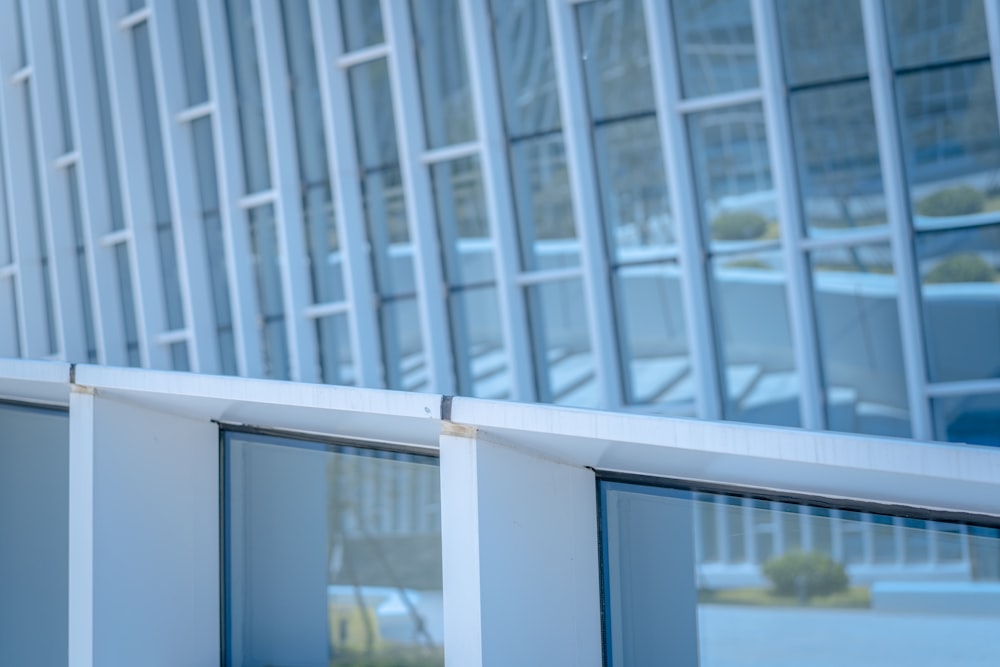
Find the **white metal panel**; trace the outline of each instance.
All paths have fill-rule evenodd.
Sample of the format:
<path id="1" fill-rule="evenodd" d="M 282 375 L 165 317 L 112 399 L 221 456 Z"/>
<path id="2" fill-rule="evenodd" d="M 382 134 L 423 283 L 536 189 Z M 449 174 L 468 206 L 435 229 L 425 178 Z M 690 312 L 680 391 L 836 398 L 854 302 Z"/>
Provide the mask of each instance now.
<path id="1" fill-rule="evenodd" d="M 94 654 L 94 468 L 95 439 L 94 410 L 95 397 L 93 391 L 74 391 L 70 394 L 70 433 L 68 485 L 69 491 L 68 582 L 68 667 L 94 667 Z"/>

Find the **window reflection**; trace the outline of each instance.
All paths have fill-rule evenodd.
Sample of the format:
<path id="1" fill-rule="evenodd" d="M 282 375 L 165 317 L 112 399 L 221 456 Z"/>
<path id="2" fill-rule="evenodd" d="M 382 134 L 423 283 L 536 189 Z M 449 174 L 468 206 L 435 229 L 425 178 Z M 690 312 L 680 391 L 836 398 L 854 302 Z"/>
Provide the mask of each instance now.
<path id="1" fill-rule="evenodd" d="M 996 528 L 808 506 L 803 504 L 609 482 L 601 482 L 606 652 L 608 664 L 615 667 L 678 663 L 705 666 L 798 665 L 990 665 L 1000 644 L 995 631 L 1000 612 L 982 602 L 995 593 L 1000 576 L 1000 532 Z"/>
<path id="2" fill-rule="evenodd" d="M 827 412 L 828 429 L 905 437 L 910 435 L 905 369 L 903 364 L 897 305 L 897 287 L 890 247 L 882 244 L 844 247 L 810 253 L 813 282 L 813 289 Z"/>
<path id="3" fill-rule="evenodd" d="M 673 11 L 684 96 L 692 98 L 757 87 L 758 83 L 755 47 L 749 0 L 677 0 L 671 3 Z"/>
<path id="4" fill-rule="evenodd" d="M 935 425 L 935 437 L 940 440 L 992 446 L 1000 446 L 1000 394 L 987 394 L 931 399 Z"/>
<path id="5" fill-rule="evenodd" d="M 787 82 L 791 86 L 839 79 L 867 74 L 867 65 L 860 2 L 856 0 L 841 0 L 835 3 L 824 0 L 778 0 L 779 27 L 783 45 L 784 64 Z"/>
<path id="6" fill-rule="evenodd" d="M 339 4 L 341 13 L 341 21 L 345 51 L 352 51 L 382 43 L 384 39 L 380 3 L 372 0 L 341 0 Z"/>
<path id="7" fill-rule="evenodd" d="M 227 625 L 227 661 L 229 665 L 300 664 L 347 666 L 375 664 L 443 666 L 443 624 L 439 477 L 436 460 L 423 456 L 228 432 L 225 437 L 225 510 Z"/>
<path id="8" fill-rule="evenodd" d="M 600 399 L 600 389 L 597 385 L 596 373 L 587 326 L 581 322 L 581 315 L 587 311 L 581 280 L 565 280 L 542 283 L 528 288 L 529 321 L 535 346 L 535 366 L 539 371 L 537 380 L 539 401 L 582 407 L 595 407 Z"/>
<path id="9" fill-rule="evenodd" d="M 914 67 L 931 63 L 986 55 L 989 49 L 983 3 L 979 0 L 887 0 L 886 8 L 890 47 L 893 64 L 896 68 Z"/>

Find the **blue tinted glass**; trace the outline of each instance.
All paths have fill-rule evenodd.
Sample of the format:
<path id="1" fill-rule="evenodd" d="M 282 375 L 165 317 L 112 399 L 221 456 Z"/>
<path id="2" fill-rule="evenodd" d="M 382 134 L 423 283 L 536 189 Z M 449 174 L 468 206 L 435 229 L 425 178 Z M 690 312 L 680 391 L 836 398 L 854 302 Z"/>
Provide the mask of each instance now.
<path id="1" fill-rule="evenodd" d="M 778 0 L 779 29 L 782 40 L 786 78 L 789 85 L 794 85 L 833 80 L 867 74 L 866 54 L 860 0 L 840 0 L 836 3 L 825 0 Z"/>
<path id="2" fill-rule="evenodd" d="M 251 210 L 248 215 L 248 223 L 259 313 L 259 333 L 261 337 L 264 375 L 269 378 L 289 379 L 289 361 L 281 278 L 281 269 L 273 205 L 265 205 Z"/>
<path id="3" fill-rule="evenodd" d="M 931 399 L 935 425 L 935 439 L 942 440 L 1000 447 L 1000 393 Z M 1000 569 L 996 574 L 1000 579 Z"/>
<path id="4" fill-rule="evenodd" d="M 224 524 L 227 621 L 225 653 L 228 665 L 314 665 L 352 667 L 359 665 L 403 665 L 444 667 L 439 471 L 435 459 L 407 454 L 228 432 L 224 446 Z"/>
<path id="5" fill-rule="evenodd" d="M 641 0 L 599 0 L 578 6 L 578 17 L 582 55 L 592 119 L 605 119 L 642 111 L 652 111 L 655 107 L 654 94 L 650 71 L 650 57 L 646 42 L 645 25 Z"/>
<path id="6" fill-rule="evenodd" d="M 448 304 L 459 394 L 494 399 L 509 398 L 510 380 L 503 338 L 503 325 L 501 319 L 497 291 L 493 284 L 481 287 L 455 289 L 450 292 Z"/>
<path id="7" fill-rule="evenodd" d="M 546 3 L 533 0 L 491 0 L 490 5 L 493 22 L 494 37 L 508 134 L 513 137 L 528 135 L 558 129 L 561 125 L 558 93 L 552 56 L 552 49 Z"/>
<path id="8" fill-rule="evenodd" d="M 426 356 L 419 326 L 420 317 L 418 304 L 415 297 L 411 296 L 384 301 L 380 307 L 379 314 L 382 333 L 383 358 L 386 386 L 391 389 L 399 389 L 407 391 L 426 391 L 429 387 L 429 380 Z"/>
<path id="9" fill-rule="evenodd" d="M 412 294 L 415 289 L 413 281 L 413 248 L 410 242 L 407 224 L 405 202 L 401 177 L 398 167 L 372 172 L 364 177 L 362 184 L 369 239 L 374 254 L 373 258 L 377 290 L 383 295 Z"/>
<path id="10" fill-rule="evenodd" d="M 49 0 L 48 6 L 49 16 L 51 23 L 51 33 L 53 48 L 53 57 L 57 78 L 57 92 L 59 105 L 62 137 L 62 152 L 69 152 L 74 148 L 73 133 L 71 127 L 71 120 L 68 102 L 68 91 L 63 48 L 63 38 L 59 8 L 56 0 Z"/>
<path id="11" fill-rule="evenodd" d="M 826 237 L 841 233 L 854 233 L 860 228 L 883 227 L 887 224 L 885 202 L 871 97 L 868 81 L 792 92 L 789 101 L 803 211 L 807 231 L 811 236 Z"/>
<path id="12" fill-rule="evenodd" d="M 691 98 L 757 87 L 758 81 L 754 37 L 749 0 L 675 0 L 672 4 L 684 95 Z"/>
<path id="13" fill-rule="evenodd" d="M 345 51 L 352 51 L 384 42 L 380 3 L 376 0 L 341 0 L 340 5 L 342 29 L 345 46 Z"/>
<path id="14" fill-rule="evenodd" d="M 475 284 L 494 281 L 493 248 L 485 206 L 482 178 L 477 157 L 469 157 L 433 165 L 431 169 L 432 185 L 434 191 L 441 247 L 447 281 L 451 285 Z"/>
<path id="15" fill-rule="evenodd" d="M 237 96 L 240 133 L 242 146 L 245 189 L 247 193 L 255 193 L 270 188 L 270 179 L 263 95 L 259 76 L 255 32 L 252 9 L 249 0 L 227 0 L 226 5 L 235 90 Z"/>
<path id="16" fill-rule="evenodd" d="M 593 407 L 599 404 L 601 396 L 595 373 L 595 365 L 586 318 L 587 307 L 580 279 L 540 283 L 527 288 L 529 316 L 535 359 L 535 366 L 538 371 L 538 393 L 540 401 L 582 407 Z"/>
<path id="17" fill-rule="evenodd" d="M 465 57 L 465 52 L 461 24 L 461 13 L 457 0 L 410 0 L 424 106 L 424 116 L 428 145 L 433 148 L 474 139 L 476 134 Z"/>
<path id="18" fill-rule="evenodd" d="M 323 382 L 328 384 L 351 385 L 356 383 L 351 347 L 348 316 L 344 314 L 339 314 L 316 319 L 315 325 L 317 342 L 320 353 L 320 376 Z"/>
<path id="19" fill-rule="evenodd" d="M 15 285 L 12 279 L 0 280 L 0 355 L 10 358 L 19 358 L 22 354 L 20 336 L 20 326 Z"/>
<path id="20" fill-rule="evenodd" d="M 1000 225 L 935 232 L 926 232 L 916 235 L 916 252 L 921 280 L 922 312 L 929 379 L 936 382 L 981 379 L 1000 377 L 1000 242 Z"/>
<path id="21" fill-rule="evenodd" d="M 823 370 L 828 428 L 835 430 L 904 437 L 910 436 L 908 402 L 897 306 L 897 285 L 889 246 L 880 244 L 844 247 L 813 252 L 810 256 L 821 363 Z"/>
<path id="22" fill-rule="evenodd" d="M 134 298 L 127 243 L 120 243 L 114 247 L 116 270 L 119 282 L 119 302 L 121 307 L 128 365 L 135 367 L 141 366 Z"/>
<path id="23" fill-rule="evenodd" d="M 209 94 L 205 67 L 200 20 L 198 9 L 198 0 L 176 0 L 176 7 L 181 56 L 184 70 L 187 100 L 188 105 L 192 106 L 209 101 Z"/>
<path id="24" fill-rule="evenodd" d="M 887 0 L 886 5 L 887 24 L 893 65 L 898 68 L 913 67 L 925 64 L 986 55 L 989 49 L 983 1 L 979 0 Z"/>
<path id="25" fill-rule="evenodd" d="M 900 126 L 915 227 L 938 225 L 960 217 L 968 221 L 990 221 L 1000 218 L 1000 139 L 992 75 L 989 62 L 915 72 L 897 77 L 897 86 Z"/>
<path id="26" fill-rule="evenodd" d="M 349 80 L 355 120 L 358 151 L 362 166 L 371 169 L 392 165 L 398 161 L 397 142 L 393 116 L 393 105 L 387 60 L 383 58 L 353 67 L 349 70 Z"/>
<path id="27" fill-rule="evenodd" d="M 70 197 L 70 215 L 72 223 L 74 248 L 78 286 L 80 293 L 80 304 L 84 342 L 87 363 L 97 363 L 97 347 L 94 322 L 93 303 L 91 296 L 89 272 L 89 264 L 86 252 L 85 239 L 85 234 L 82 221 L 82 214 L 76 165 L 69 165 L 66 171 L 66 176 Z"/>

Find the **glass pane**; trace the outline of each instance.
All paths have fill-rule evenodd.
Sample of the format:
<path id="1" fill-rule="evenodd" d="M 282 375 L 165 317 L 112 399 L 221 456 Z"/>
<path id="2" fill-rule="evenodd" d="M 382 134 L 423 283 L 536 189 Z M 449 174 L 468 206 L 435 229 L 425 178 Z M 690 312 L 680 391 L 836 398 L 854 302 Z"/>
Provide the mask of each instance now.
<path id="1" fill-rule="evenodd" d="M 114 247 L 116 270 L 119 282 L 119 302 L 121 306 L 124 335 L 129 366 L 136 367 L 141 366 L 141 358 L 139 348 L 132 280 L 128 250 L 126 243 L 120 243 Z"/>
<path id="2" fill-rule="evenodd" d="M 482 179 L 478 158 L 471 157 L 435 164 L 431 168 L 431 176 L 435 199 L 441 248 L 444 259 L 446 279 L 449 285 L 466 285 L 493 282 L 495 278 L 492 241 L 485 206 Z"/>
<path id="3" fill-rule="evenodd" d="M 0 665 L 66 665 L 68 652 L 69 484 L 69 418 L 67 412 L 0 404 L 0 504 L 0 614 Z"/>
<path id="4" fill-rule="evenodd" d="M 904 437 L 910 437 L 910 428 L 905 371 L 902 357 L 897 302 L 898 289 L 889 245 L 846 247 L 814 252 L 810 256 L 813 278 L 814 299 L 826 398 L 828 428 L 834 430 Z"/>
<path id="5" fill-rule="evenodd" d="M 939 225 L 959 217 L 976 220 L 997 220 L 1000 208 L 1000 136 L 991 70 L 988 62 L 919 72 L 898 77 L 896 85 L 899 96 L 900 130 L 907 169 L 915 226 Z"/>
<path id="6" fill-rule="evenodd" d="M 885 229 L 886 223 L 885 204 L 873 110 L 868 81 L 791 93 L 790 111 L 805 223 L 810 236 L 825 237 L 841 234 L 857 234 L 858 228 Z"/>
<path id="7" fill-rule="evenodd" d="M 177 21 L 180 40 L 180 54 L 182 59 L 185 79 L 187 103 L 190 107 L 209 101 L 209 96 L 204 59 L 201 27 L 198 9 L 198 0 L 176 0 Z"/>
<path id="8" fill-rule="evenodd" d="M 599 120 L 655 109 L 654 93 L 650 71 L 650 57 L 647 45 L 641 0 L 598 0 L 577 6 L 583 66 L 586 77 L 592 119 Z"/>
<path id="9" fill-rule="evenodd" d="M 935 438 L 939 440 L 993 446 L 1000 446 L 1000 393 L 931 399 L 935 425 Z"/>
<path id="10" fill-rule="evenodd" d="M 754 37 L 749 0 L 675 0 L 671 5 L 673 11 L 684 96 L 690 98 L 724 93 L 758 87 L 758 78 Z"/>
<path id="11" fill-rule="evenodd" d="M 1000 226 L 993 226 L 918 234 L 916 241 L 917 256 L 921 278 L 922 312 L 927 352 L 928 372 L 930 381 L 955 381 L 1000 377 L 1000 257 Z"/>
<path id="12" fill-rule="evenodd" d="M 17 358 L 21 356 L 20 326 L 16 295 L 15 284 L 12 279 L 0 280 L 0 357 Z"/>
<path id="13" fill-rule="evenodd" d="M 581 283 L 578 279 L 543 283 L 530 286 L 527 290 L 529 317 L 535 360 L 539 399 L 544 402 L 583 407 L 594 407 L 601 401 L 586 319 L 587 308 Z"/>
<path id="14" fill-rule="evenodd" d="M 988 53 L 987 29 L 982 0 L 888 0 L 886 4 L 887 22 L 892 60 L 896 68 L 914 67 L 926 64 L 984 55 Z"/>
<path id="15" fill-rule="evenodd" d="M 664 262 L 625 267 L 616 270 L 614 284 L 622 362 L 626 377 L 627 399 L 630 404 L 669 403 L 670 414 L 693 414 L 695 383 L 690 363 L 684 307 L 681 290 L 681 270 L 675 262 Z"/>
<path id="16" fill-rule="evenodd" d="M 248 223 L 259 314 L 258 318 L 263 356 L 263 370 L 265 377 L 276 379 L 289 379 L 289 362 L 285 326 L 285 318 L 282 292 L 280 260 L 273 205 L 266 205 L 250 210 L 248 217 Z"/>
<path id="17" fill-rule="evenodd" d="M 993 528 L 901 519 L 890 516 L 843 512 L 851 518 L 845 522 L 798 503 L 755 501 L 744 511 L 738 498 L 632 484 L 602 482 L 601 497 L 606 663 L 613 667 L 638 667 L 647 665 L 762 666 L 902 665 L 993 665 L 1000 642 L 996 633 L 1000 612 L 982 605 L 1000 577 L 1000 532 Z M 695 547 L 711 533 L 715 545 L 748 540 L 753 546 L 744 562 L 717 559 L 717 550 Z M 931 558 L 931 544 L 958 541 L 957 560 L 941 563 Z M 715 508 L 731 504 L 737 510 L 720 523 Z M 848 557 L 848 549 L 862 557 L 856 561 Z"/>
<path id="18" fill-rule="evenodd" d="M 779 230 L 763 114 L 759 104 L 750 104 L 691 114 L 687 119 L 695 177 L 702 209 L 703 227 L 713 251 L 732 250 L 757 241 L 779 238 Z"/>
<path id="19" fill-rule="evenodd" d="M 73 134 L 68 99 L 69 93 L 64 60 L 63 43 L 63 37 L 59 11 L 56 0 L 49 0 L 48 5 L 53 49 L 52 58 L 55 66 L 61 135 L 63 152 L 70 152 L 74 146 Z"/>
<path id="20" fill-rule="evenodd" d="M 407 297 L 383 302 L 379 311 L 382 334 L 383 358 L 386 384 L 388 388 L 409 391 L 426 391 L 429 387 L 427 362 L 419 326 L 420 318 L 418 303 L 414 297 Z"/>
<path id="21" fill-rule="evenodd" d="M 649 117 L 599 125 L 594 128 L 594 138 L 604 223 L 616 263 L 647 261 L 661 257 L 672 249 L 676 242 L 656 117 Z"/>
<path id="22" fill-rule="evenodd" d="M 459 394 L 494 399 L 508 398 L 510 393 L 510 379 L 503 337 L 503 327 L 496 288 L 491 285 L 484 287 L 454 289 L 449 296 L 449 310 Z"/>
<path id="23" fill-rule="evenodd" d="M 349 69 L 349 81 L 354 113 L 358 151 L 362 166 L 369 169 L 381 168 L 398 162 L 396 135 L 393 120 L 392 96 L 386 59 L 382 58 Z"/>
<path id="24" fill-rule="evenodd" d="M 778 0 L 779 29 L 782 40 L 786 78 L 789 86 L 839 79 L 867 74 L 866 54 L 860 4 L 859 0 L 840 0 L 836 3 L 825 0 Z"/>
<path id="25" fill-rule="evenodd" d="M 263 95 L 259 77 L 255 31 L 250 0 L 226 0 L 226 4 L 234 81 L 238 111 L 243 158 L 244 182 L 246 193 L 254 193 L 268 189 L 270 185 L 269 165 Z"/>
<path id="26" fill-rule="evenodd" d="M 428 147 L 433 148 L 472 140 L 477 136 L 465 59 L 465 51 L 458 0 L 410 0 L 424 107 L 424 117 Z"/>
<path id="27" fill-rule="evenodd" d="M 380 2 L 371 0 L 341 0 L 340 4 L 342 29 L 345 46 L 345 51 L 349 52 L 373 45 L 379 44 L 384 41 Z"/>
<path id="28" fill-rule="evenodd" d="M 711 286 L 713 293 L 717 332 L 723 364 L 722 384 L 725 389 L 724 414 L 726 419 L 789 426 L 799 426 L 799 381 L 795 365 L 786 301 L 786 278 L 780 252 L 776 249 L 743 255 L 716 257 L 711 262 Z"/>
<path id="29" fill-rule="evenodd" d="M 348 319 L 347 314 L 338 314 L 317 319 L 315 324 L 317 341 L 320 357 L 320 376 L 323 382 L 328 384 L 349 385 L 355 384 L 355 376 Z"/>
<path id="30" fill-rule="evenodd" d="M 169 352 L 173 370 L 178 371 L 189 371 L 190 367 L 187 343 L 185 342 L 172 343 L 169 347 Z"/>
<path id="31" fill-rule="evenodd" d="M 319 665 L 341 667 L 364 665 L 407 665 L 432 667 L 444 665 L 439 473 L 435 459 L 415 455 L 228 432 L 225 442 L 225 570 L 228 616 L 225 653 L 228 665 Z"/>
<path id="32" fill-rule="evenodd" d="M 89 265 L 86 249 L 76 164 L 72 164 L 66 170 L 66 176 L 70 197 L 70 217 L 72 222 L 74 251 L 76 263 L 76 270 L 77 280 L 80 297 L 82 332 L 84 339 L 86 354 L 85 360 L 89 363 L 97 363 L 97 348 L 92 297 L 90 288 Z"/>
<path id="33" fill-rule="evenodd" d="M 579 244 L 577 240 L 568 176 L 565 149 L 561 134 L 550 134 L 513 144 L 511 154 L 514 188 L 518 217 L 523 269 L 527 271 L 560 268 L 579 264 Z"/>
<path id="34" fill-rule="evenodd" d="M 367 174 L 362 182 L 364 203 L 368 226 L 369 241 L 373 249 L 376 286 L 380 294 L 384 296 L 414 293 L 413 247 L 410 243 L 401 175 L 396 166 L 380 171 L 373 171 Z"/>
<path id="35" fill-rule="evenodd" d="M 535 0 L 490 0 L 492 23 L 508 135 L 513 138 L 559 129 L 561 124 L 557 85 L 554 69 L 546 3 Z"/>

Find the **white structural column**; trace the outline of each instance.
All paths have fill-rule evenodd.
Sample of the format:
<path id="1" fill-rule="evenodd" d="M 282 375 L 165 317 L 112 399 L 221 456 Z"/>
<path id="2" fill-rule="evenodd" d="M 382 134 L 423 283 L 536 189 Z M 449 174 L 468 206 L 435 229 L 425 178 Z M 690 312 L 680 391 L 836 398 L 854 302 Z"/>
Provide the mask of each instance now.
<path id="1" fill-rule="evenodd" d="M 524 292 L 516 279 L 520 271 L 516 223 L 506 141 L 502 115 L 502 104 L 493 49 L 487 36 L 492 33 L 486 0 L 460 0 L 470 88 L 480 147 L 480 155 L 485 201 L 490 222 L 491 236 L 495 244 L 496 279 L 504 341 L 507 346 L 508 364 L 511 374 L 511 398 L 516 401 L 532 401 L 538 399 L 532 369 L 532 348 L 527 325 Z"/>
<path id="2" fill-rule="evenodd" d="M 709 291 L 706 273 L 706 256 L 700 232 L 699 214 L 689 160 L 690 151 L 683 117 L 679 111 L 680 85 L 671 12 L 667 4 L 656 0 L 644 0 L 647 34 L 665 169 L 668 178 L 675 233 L 678 237 L 681 268 L 682 292 L 685 304 L 687 337 L 692 368 L 696 382 L 696 399 L 699 418 L 722 419 L 720 372 L 714 339 Z"/>
<path id="3" fill-rule="evenodd" d="M 795 156 L 789 123 L 787 103 L 783 83 L 783 70 L 774 4 L 769 0 L 752 0 L 752 11 L 760 75 L 772 177 L 775 192 L 786 275 L 785 282 L 794 358 L 800 383 L 799 401 L 801 425 L 807 429 L 818 430 L 826 426 L 824 392 L 820 375 L 818 341 L 813 312 L 811 282 L 806 255 L 800 251 L 803 228 L 799 204 L 799 192 L 795 169 Z"/>
<path id="4" fill-rule="evenodd" d="M 227 19 L 223 3 L 207 0 L 201 0 L 200 5 L 203 28 L 212 38 L 206 41 L 205 60 L 210 99 L 216 104 L 216 110 L 212 117 L 213 138 L 219 179 L 219 204 L 226 254 L 227 273 L 230 289 L 237 366 L 240 374 L 253 377 L 261 377 L 263 370 L 261 343 L 257 325 L 255 286 L 248 233 L 246 212 L 238 205 L 243 189 L 242 165 L 238 116 L 234 90 Z"/>
<path id="5" fill-rule="evenodd" d="M 498 667 L 510 665 L 558 665 L 568 667 L 598 667 L 601 663 L 601 615 L 597 537 L 597 514 L 594 473 L 587 468 L 568 465 L 488 441 L 476 428 L 445 422 L 440 440 L 442 534 L 446 663 L 466 667 Z"/>
<path id="6" fill-rule="evenodd" d="M 352 305 L 350 321 L 352 357 L 355 365 L 357 384 L 368 387 L 384 387 L 384 378 L 381 365 L 379 325 L 376 308 L 371 251 L 365 228 L 365 220 L 352 118 L 347 72 L 336 63 L 337 59 L 344 51 L 338 7 L 334 3 L 312 0 L 310 5 L 314 39 L 317 49 L 318 73 L 324 111 L 324 123 L 330 174 L 334 199 L 347 298 Z"/>
<path id="7" fill-rule="evenodd" d="M 428 366 L 429 386 L 435 392 L 454 394 L 456 385 L 447 307 L 447 288 L 442 269 L 439 243 L 449 243 L 455 240 L 437 238 L 436 212 L 430 186 L 429 169 L 420 159 L 425 149 L 424 126 L 415 48 L 408 3 L 401 0 L 382 0 L 382 16 L 389 48 L 388 64 L 397 134 L 401 174 L 406 194 L 406 212 L 414 261 L 413 266 L 424 351 Z"/>
<path id="8" fill-rule="evenodd" d="M 178 26 L 175 2 L 163 0 L 155 6 L 151 29 L 151 42 L 154 46 L 153 61 L 162 87 L 158 96 L 169 186 L 175 243 L 177 248 L 179 276 L 189 343 L 191 370 L 216 374 L 220 371 L 214 317 L 210 276 L 208 270 L 208 261 L 219 261 L 219 257 L 207 259 L 195 165 L 189 124 L 176 122 L 177 113 L 188 107 L 182 58 L 180 30 L 192 30 L 190 26 Z"/>
<path id="9" fill-rule="evenodd" d="M 593 160 L 594 153 L 580 56 L 579 39 L 572 7 L 563 0 L 548 0 L 549 20 L 551 26 L 553 59 L 559 90 L 560 106 L 576 229 L 580 245 L 584 292 L 587 303 L 587 319 L 591 348 L 595 363 L 596 381 L 601 395 L 600 406 L 614 410 L 623 404 L 622 373 L 614 323 L 616 318 L 611 295 L 611 278 L 608 266 L 596 172 Z"/>
<path id="10" fill-rule="evenodd" d="M 93 633 L 94 629 L 94 494 L 94 390 L 83 387 L 73 387 L 70 394 L 68 487 L 69 491 L 68 534 L 68 667 L 94 667 Z"/>
<path id="11" fill-rule="evenodd" d="M 312 303 L 308 261 L 305 243 L 293 114 L 291 104 L 281 10 L 274 0 L 254 0 L 253 9 L 257 31 L 258 60 L 264 101 L 272 185 L 276 193 L 275 216 L 282 277 L 282 289 L 291 379 L 314 383 L 320 380 L 317 343 L 312 320 L 305 315 L 306 308 Z"/>
<path id="12" fill-rule="evenodd" d="M 920 310 L 920 284 L 913 254 L 913 231 L 910 219 L 909 197 L 899 139 L 899 132 L 883 5 L 877 0 L 862 0 L 862 10 L 881 168 L 885 190 L 886 208 L 892 239 L 892 254 L 899 287 L 898 304 L 904 366 L 906 371 L 912 433 L 912 438 L 928 440 L 934 437 L 926 390 L 927 383 L 924 334 Z"/>

